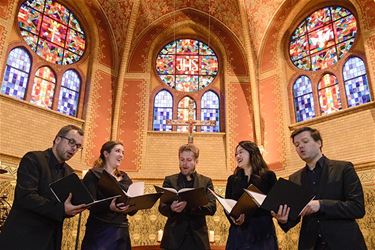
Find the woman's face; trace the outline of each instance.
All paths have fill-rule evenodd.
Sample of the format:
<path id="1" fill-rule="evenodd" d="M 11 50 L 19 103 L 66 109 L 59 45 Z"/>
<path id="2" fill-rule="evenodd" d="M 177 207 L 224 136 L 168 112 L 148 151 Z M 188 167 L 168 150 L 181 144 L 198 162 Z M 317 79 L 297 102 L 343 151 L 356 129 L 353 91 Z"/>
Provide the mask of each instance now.
<path id="1" fill-rule="evenodd" d="M 105 151 L 104 153 L 106 164 L 114 168 L 118 167 L 121 163 L 124 157 L 124 147 L 120 144 L 116 144 L 109 153 Z"/>
<path id="2" fill-rule="evenodd" d="M 249 152 L 240 146 L 239 145 L 236 149 L 235 158 L 236 156 L 237 166 L 244 169 L 250 166 L 249 162 L 250 158 L 250 156 Z"/>

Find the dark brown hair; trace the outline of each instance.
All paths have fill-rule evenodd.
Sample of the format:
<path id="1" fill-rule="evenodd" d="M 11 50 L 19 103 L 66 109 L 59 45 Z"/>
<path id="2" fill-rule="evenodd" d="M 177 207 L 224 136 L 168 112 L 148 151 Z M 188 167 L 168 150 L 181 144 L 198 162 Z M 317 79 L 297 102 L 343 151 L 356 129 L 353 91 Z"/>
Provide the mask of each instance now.
<path id="1" fill-rule="evenodd" d="M 293 131 L 291 135 L 291 138 L 294 144 L 294 137 L 301 133 L 306 131 L 310 132 L 310 134 L 314 141 L 320 141 L 321 143 L 321 147 L 319 148 L 322 148 L 323 144 L 323 140 L 319 131 L 316 129 L 309 127 L 302 127 Z"/>
<path id="2" fill-rule="evenodd" d="M 53 144 L 55 144 L 55 140 L 59 137 L 63 137 L 67 135 L 71 130 L 76 130 L 79 134 L 79 135 L 83 136 L 84 134 L 83 130 L 80 128 L 74 125 L 67 125 L 63 127 L 62 127 L 56 135 L 54 141 L 53 139 Z"/>
<path id="3" fill-rule="evenodd" d="M 117 145 L 124 145 L 120 142 L 118 141 L 114 141 L 110 140 L 112 141 L 108 141 L 103 144 L 100 151 L 100 155 L 98 159 L 94 162 L 94 169 L 102 169 L 104 168 L 105 160 L 104 152 L 106 152 L 110 153 L 113 148 Z M 116 176 L 120 176 L 121 175 L 119 170 L 116 168 L 114 173 Z"/>
<path id="4" fill-rule="evenodd" d="M 264 173 L 269 168 L 264 160 L 259 148 L 254 142 L 250 141 L 242 141 L 237 145 L 236 150 L 240 146 L 249 153 L 250 157 L 249 158 L 249 163 L 252 169 L 252 174 L 260 175 Z M 238 167 L 237 167 L 234 172 L 234 174 L 236 174 L 242 169 Z"/>

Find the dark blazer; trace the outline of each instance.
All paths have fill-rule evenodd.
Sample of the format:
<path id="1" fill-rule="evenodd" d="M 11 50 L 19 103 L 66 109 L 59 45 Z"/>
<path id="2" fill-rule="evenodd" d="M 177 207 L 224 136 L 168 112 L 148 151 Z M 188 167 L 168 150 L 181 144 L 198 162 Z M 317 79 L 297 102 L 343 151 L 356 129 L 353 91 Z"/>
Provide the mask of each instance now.
<path id="1" fill-rule="evenodd" d="M 213 215 L 216 211 L 216 201 L 213 195 L 209 192 L 207 188 L 214 190 L 212 180 L 208 177 L 195 173 L 194 174 L 194 181 L 193 188 L 206 187 L 209 201 L 207 205 L 192 210 L 187 208 L 180 213 L 174 213 L 170 208 L 170 204 L 160 202 L 159 207 L 159 212 L 168 218 L 164 230 L 163 237 L 161 243 L 161 248 L 170 249 L 179 249 L 184 239 L 185 233 L 191 231 L 191 237 L 194 238 L 197 243 L 200 244 L 201 248 L 195 250 L 206 249 L 210 249 L 208 234 L 208 230 L 205 217 L 207 215 Z M 170 187 L 178 190 L 184 187 L 178 186 L 182 181 L 178 179 L 183 175 L 177 174 L 165 177 L 163 187 Z"/>
<path id="2" fill-rule="evenodd" d="M 323 156 L 323 166 L 316 199 L 320 200 L 320 208 L 319 212 L 303 217 L 299 240 L 299 249 L 313 249 L 319 232 L 332 250 L 351 249 L 367 249 L 364 240 L 363 236 L 355 219 L 361 218 L 365 215 L 364 196 L 360 181 L 351 162 L 339 161 L 330 160 Z M 303 181 L 308 169 L 304 168 L 292 174 L 289 178 L 291 181 L 300 185 L 307 186 Z M 298 223 L 299 219 L 296 221 L 291 221 L 286 224 L 280 224 L 283 230 L 287 231 Z"/>
<path id="3" fill-rule="evenodd" d="M 62 176 L 65 176 L 73 172 L 73 169 L 65 163 L 60 167 L 61 171 L 57 173 L 56 166 L 52 163 L 57 161 L 53 154 L 51 149 L 45 151 L 29 152 L 22 158 L 17 173 L 17 180 L 14 201 L 8 217 L 4 226 L 4 230 L 0 235 L 0 248 L 6 250 L 10 249 L 21 250 L 25 249 L 32 250 L 47 250 L 61 249 L 62 229 L 65 216 L 64 204 L 57 201 L 50 189 L 49 184 Z"/>

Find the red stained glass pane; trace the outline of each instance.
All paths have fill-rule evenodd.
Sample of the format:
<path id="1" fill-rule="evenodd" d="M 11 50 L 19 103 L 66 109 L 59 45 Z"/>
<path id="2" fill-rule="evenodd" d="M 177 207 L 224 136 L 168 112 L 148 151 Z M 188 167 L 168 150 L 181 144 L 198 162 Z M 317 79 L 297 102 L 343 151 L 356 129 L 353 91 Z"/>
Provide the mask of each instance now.
<path id="1" fill-rule="evenodd" d="M 41 30 L 41 36 L 47 40 L 52 42 L 62 47 L 64 46 L 67 32 L 67 26 L 63 25 L 63 24 L 53 20 L 53 19 L 46 17 L 44 17 Z"/>
<path id="2" fill-rule="evenodd" d="M 337 61 L 336 49 L 335 47 L 331 47 L 331 48 L 324 50 L 313 55 L 312 56 L 312 69 L 315 71 L 320 69 L 324 69 L 335 64 Z"/>
<path id="3" fill-rule="evenodd" d="M 176 56 L 176 74 L 191 75 L 198 75 L 199 69 L 199 61 L 198 56 Z"/>
<path id="4" fill-rule="evenodd" d="M 306 18 L 307 22 L 307 29 L 309 32 L 315 29 L 325 25 L 329 22 L 331 21 L 331 17 L 330 12 L 328 7 L 316 11 Z"/>

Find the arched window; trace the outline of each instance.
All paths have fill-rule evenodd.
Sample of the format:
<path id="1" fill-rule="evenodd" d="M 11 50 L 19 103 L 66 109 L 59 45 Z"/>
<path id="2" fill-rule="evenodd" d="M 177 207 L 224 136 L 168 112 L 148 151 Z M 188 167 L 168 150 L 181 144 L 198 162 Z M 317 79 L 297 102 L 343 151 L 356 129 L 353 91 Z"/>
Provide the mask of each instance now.
<path id="1" fill-rule="evenodd" d="M 340 91 L 337 78 L 334 75 L 330 74 L 325 74 L 321 79 L 318 84 L 318 92 L 321 114 L 328 114 L 339 110 L 343 108 L 342 107 L 340 97 Z"/>
<path id="2" fill-rule="evenodd" d="M 39 106 L 51 109 L 52 107 L 55 88 L 56 81 L 56 77 L 54 73 L 50 68 L 45 66 L 46 67 L 42 67 L 37 70 L 34 78 L 34 82 L 33 86 L 31 99 L 30 102 Z"/>
<path id="3" fill-rule="evenodd" d="M 186 95 L 178 104 L 177 117 L 179 120 L 183 120 L 196 119 L 196 105 L 195 101 L 191 98 L 187 96 Z M 176 130 L 180 132 L 184 132 L 188 131 L 188 127 L 184 126 L 178 126 Z M 195 126 L 193 131 L 197 131 L 196 130 Z"/>
<path id="4" fill-rule="evenodd" d="M 220 94 L 216 94 L 213 90 L 213 84 L 219 71 L 219 65 L 217 56 L 213 49 L 205 43 L 196 39 L 184 38 L 172 41 L 163 46 L 156 57 L 155 64 L 155 71 L 163 90 L 155 95 L 153 102 L 153 124 L 152 129 L 155 131 L 172 131 L 187 132 L 189 127 L 181 126 L 166 126 L 166 120 L 172 120 L 176 124 L 189 120 L 217 120 L 216 127 L 203 126 L 198 128 L 194 127 L 194 131 L 215 132 L 220 132 L 220 105 Z M 161 99 L 166 98 L 172 103 L 164 106 L 166 102 L 161 101 L 157 98 Z M 173 99 L 177 105 L 173 106 Z M 185 95 L 189 92 L 189 96 Z"/>
<path id="5" fill-rule="evenodd" d="M 153 124 L 153 130 L 156 131 L 171 131 L 173 126 L 165 124 L 167 120 L 171 120 L 173 117 L 173 98 L 170 92 L 169 92 L 165 90 L 161 90 L 155 97 L 154 102 Z"/>
<path id="6" fill-rule="evenodd" d="M 363 60 L 358 57 L 352 57 L 347 60 L 344 66 L 343 71 L 343 76 L 348 106 L 349 107 L 357 106 L 371 101 L 371 97 L 368 80 L 366 72 L 366 68 Z"/>
<path id="7" fill-rule="evenodd" d="M 311 80 L 306 76 L 300 76 L 295 82 L 293 86 L 294 107 L 295 107 L 296 120 L 297 122 L 307 120 L 312 118 L 315 117 L 314 103 Z"/>
<path id="8" fill-rule="evenodd" d="M 216 126 L 203 126 L 201 127 L 201 131 L 206 132 L 219 132 L 220 130 L 219 118 L 220 108 L 219 98 L 217 94 L 212 91 L 208 91 L 202 96 L 201 103 L 201 119 L 204 120 L 215 120 L 216 122 Z"/>
<path id="9" fill-rule="evenodd" d="M 62 113 L 72 116 L 76 116 L 78 107 L 80 87 L 81 83 L 80 77 L 79 76 L 75 70 L 67 70 L 63 75 L 57 110 Z"/>
<path id="10" fill-rule="evenodd" d="M 31 67 L 31 60 L 29 55 L 25 49 L 18 47 L 11 50 L 8 56 L 1 89 L 1 93 L 20 99 L 24 99 L 25 97 L 29 76 L 29 74 Z"/>

